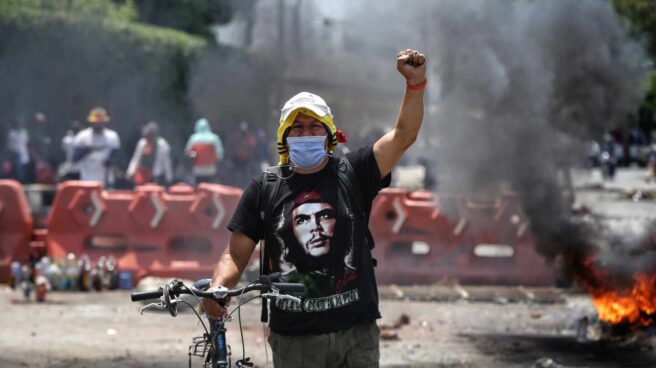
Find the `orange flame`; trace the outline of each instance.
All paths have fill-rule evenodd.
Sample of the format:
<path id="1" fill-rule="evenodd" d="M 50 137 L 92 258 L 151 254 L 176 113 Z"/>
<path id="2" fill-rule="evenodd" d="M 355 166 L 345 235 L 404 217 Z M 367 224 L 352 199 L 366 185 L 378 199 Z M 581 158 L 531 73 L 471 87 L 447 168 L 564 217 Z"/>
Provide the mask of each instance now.
<path id="1" fill-rule="evenodd" d="M 638 274 L 634 276 L 634 282 L 630 287 L 623 291 L 618 291 L 602 287 L 588 287 L 590 293 L 594 304 L 599 316 L 600 320 L 607 322 L 614 325 L 621 324 L 627 324 L 633 329 L 649 326 L 654 322 L 653 318 L 656 311 L 656 275 Z"/>

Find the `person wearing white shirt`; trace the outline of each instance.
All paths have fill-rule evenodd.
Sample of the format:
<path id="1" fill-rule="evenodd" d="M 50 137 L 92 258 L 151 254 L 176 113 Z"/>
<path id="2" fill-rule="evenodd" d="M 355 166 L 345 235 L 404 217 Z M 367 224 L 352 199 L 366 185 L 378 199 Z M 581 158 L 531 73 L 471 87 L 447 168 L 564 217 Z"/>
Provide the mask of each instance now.
<path id="1" fill-rule="evenodd" d="M 159 128 L 157 123 L 153 121 L 146 124 L 142 131 L 142 137 L 138 142 L 126 173 L 127 178 L 132 179 L 136 185 L 142 185 L 148 183 L 152 183 L 169 184 L 173 178 L 173 173 L 170 154 L 170 147 L 167 141 L 163 138 L 159 136 Z"/>
<path id="2" fill-rule="evenodd" d="M 65 154 L 65 161 L 61 163 L 58 169 L 58 175 L 61 181 L 70 180 L 80 180 L 80 175 L 78 165 L 74 162 L 75 140 L 76 135 L 81 129 L 81 124 L 78 120 L 73 121 L 69 130 L 67 130 L 66 134 L 62 139 L 61 147 Z"/>
<path id="3" fill-rule="evenodd" d="M 8 132 L 7 139 L 7 148 L 13 153 L 14 157 L 13 163 L 16 179 L 22 183 L 25 183 L 27 179 L 27 167 L 30 160 L 30 156 L 28 147 L 29 139 L 29 134 L 26 128 L 26 123 L 24 119 L 20 118 L 15 122 L 15 126 Z"/>
<path id="4" fill-rule="evenodd" d="M 76 162 L 80 172 L 80 180 L 100 181 L 111 188 L 115 180 L 111 169 L 115 164 L 118 152 L 120 148 L 120 140 L 118 134 L 114 131 L 107 128 L 106 124 L 111 120 L 107 113 L 103 108 L 98 107 L 92 109 L 87 119 L 91 126 L 77 133 L 74 139 L 74 153 L 73 161 Z"/>

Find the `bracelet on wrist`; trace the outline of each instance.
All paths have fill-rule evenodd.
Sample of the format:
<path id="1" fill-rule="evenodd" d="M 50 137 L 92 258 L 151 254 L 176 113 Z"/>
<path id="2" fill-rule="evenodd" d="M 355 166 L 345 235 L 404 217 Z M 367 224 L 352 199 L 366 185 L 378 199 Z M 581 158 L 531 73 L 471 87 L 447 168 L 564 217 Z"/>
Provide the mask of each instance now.
<path id="1" fill-rule="evenodd" d="M 406 85 L 407 89 L 412 90 L 424 90 L 427 84 L 427 79 L 424 79 L 424 81 L 420 83 L 415 85 L 411 84 L 407 81 L 406 80 Z"/>

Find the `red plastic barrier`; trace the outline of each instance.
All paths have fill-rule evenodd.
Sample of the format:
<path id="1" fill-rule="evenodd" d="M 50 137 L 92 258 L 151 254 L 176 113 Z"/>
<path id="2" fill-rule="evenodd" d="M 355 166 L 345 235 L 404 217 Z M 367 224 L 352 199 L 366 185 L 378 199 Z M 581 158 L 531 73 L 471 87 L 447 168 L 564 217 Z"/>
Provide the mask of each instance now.
<path id="1" fill-rule="evenodd" d="M 535 250 L 529 230 L 528 221 L 522 211 L 515 194 L 504 194 L 494 202 L 473 202 L 455 195 L 441 195 L 438 200 L 429 192 L 408 192 L 401 189 L 393 188 L 383 190 L 373 204 L 370 226 L 376 242 L 374 255 L 378 260 L 377 277 L 382 283 L 423 284 L 455 279 L 462 283 L 482 284 L 539 285 L 553 285 L 555 281 L 555 272 Z"/>
<path id="2" fill-rule="evenodd" d="M 13 180 L 0 180 L 0 282 L 4 283 L 8 281 L 10 276 L 10 268 L 11 262 L 15 260 L 23 263 L 27 261 L 29 256 L 29 243 L 32 236 L 33 224 L 33 220 L 27 200 L 23 192 L 21 184 Z"/>
<path id="3" fill-rule="evenodd" d="M 49 254 L 54 257 L 64 257 L 69 251 L 78 255 L 87 254 L 94 262 L 101 256 L 113 256 L 117 259 L 119 270 L 135 272 L 135 281 L 147 275 L 163 277 L 177 277 L 193 279 L 211 276 L 212 270 L 228 243 L 229 233 L 226 226 L 242 194 L 241 189 L 215 184 L 200 184 L 197 190 L 184 186 L 175 186 L 166 191 L 160 186 L 148 185 L 139 187 L 134 191 L 104 191 L 101 183 L 91 182 L 69 181 L 59 187 L 48 221 L 48 236 L 47 245 Z"/>

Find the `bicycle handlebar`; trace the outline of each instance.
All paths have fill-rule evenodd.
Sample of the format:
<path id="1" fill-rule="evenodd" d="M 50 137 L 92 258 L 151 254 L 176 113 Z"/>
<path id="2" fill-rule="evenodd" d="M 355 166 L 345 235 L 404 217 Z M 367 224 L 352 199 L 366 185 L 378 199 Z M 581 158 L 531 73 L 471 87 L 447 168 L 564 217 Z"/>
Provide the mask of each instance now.
<path id="1" fill-rule="evenodd" d="M 284 293 L 305 292 L 305 285 L 298 283 L 279 283 L 275 282 L 269 283 L 255 283 L 239 288 L 230 290 L 226 289 L 214 289 L 207 291 L 200 289 L 209 287 L 209 282 L 204 279 L 195 282 L 189 289 L 183 288 L 170 289 L 170 294 L 174 296 L 178 296 L 182 294 L 194 294 L 199 297 L 209 298 L 220 301 L 228 297 L 236 296 L 247 292 L 259 290 L 260 291 L 269 291 L 275 288 Z M 160 298 L 163 294 L 163 289 L 141 292 L 137 292 L 131 293 L 131 300 L 134 302 Z"/>

